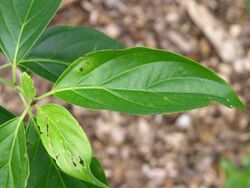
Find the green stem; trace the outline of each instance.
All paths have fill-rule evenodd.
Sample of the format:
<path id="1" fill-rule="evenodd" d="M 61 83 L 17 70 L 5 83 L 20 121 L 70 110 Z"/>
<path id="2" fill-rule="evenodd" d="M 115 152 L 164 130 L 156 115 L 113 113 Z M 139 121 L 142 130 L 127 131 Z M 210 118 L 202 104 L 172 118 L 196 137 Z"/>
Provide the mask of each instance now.
<path id="1" fill-rule="evenodd" d="M 39 101 L 54 94 L 54 93 L 53 89 L 52 91 L 48 92 L 43 95 L 40 96 L 36 98 L 34 98 L 34 100 Z"/>
<path id="2" fill-rule="evenodd" d="M 13 66 L 9 63 L 7 64 L 3 64 L 5 65 L 0 66 L 0 71 L 1 71 L 7 68 Z"/>
<path id="3" fill-rule="evenodd" d="M 29 104 L 28 103 L 25 98 L 23 94 L 20 92 L 18 92 L 19 95 L 25 107 L 25 109 L 28 109 L 27 114 L 28 112 L 31 121 L 35 122 L 34 118 L 32 117 L 34 117 L 31 110 L 31 105 Z M 28 130 L 29 126 L 29 125 L 28 123 L 26 130 Z M 26 137 L 28 132 L 29 131 L 26 131 Z"/>
<path id="4" fill-rule="evenodd" d="M 29 104 L 25 109 L 25 110 L 21 116 L 20 117 L 20 122 L 24 120 L 25 116 L 27 115 L 31 108 L 31 107 Z"/>
<path id="5" fill-rule="evenodd" d="M 17 79 L 16 78 L 16 74 L 17 70 L 16 63 L 13 63 L 12 68 L 12 81 L 13 85 L 16 85 Z"/>
<path id="6" fill-rule="evenodd" d="M 19 95 L 25 107 L 29 106 L 28 105 L 28 104 L 25 98 L 21 92 L 18 92 Z"/>
<path id="7" fill-rule="evenodd" d="M 4 83 L 3 84 L 8 86 L 14 89 L 16 89 L 16 87 L 13 83 L 8 80 L 4 79 L 5 78 L 0 77 L 0 83 Z"/>

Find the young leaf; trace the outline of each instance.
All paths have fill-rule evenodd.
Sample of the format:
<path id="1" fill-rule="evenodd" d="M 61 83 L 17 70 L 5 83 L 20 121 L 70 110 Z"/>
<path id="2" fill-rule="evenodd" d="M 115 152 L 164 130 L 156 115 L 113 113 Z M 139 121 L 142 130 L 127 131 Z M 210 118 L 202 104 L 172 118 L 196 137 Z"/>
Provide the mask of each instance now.
<path id="1" fill-rule="evenodd" d="M 23 58 L 33 45 L 49 22 L 54 15 L 61 1 L 62 0 L 0 0 L 0 46 L 10 62 L 16 63 L 22 58 Z"/>
<path id="2" fill-rule="evenodd" d="M 31 70 L 37 74 L 51 81 L 55 82 L 58 78 L 69 65 L 78 58 L 81 57 L 87 53 L 97 50 L 108 49 L 120 49 L 124 47 L 118 42 L 105 35 L 105 34 L 97 30 L 90 28 L 82 26 L 57 26 L 47 30 L 42 36 L 31 51 L 27 58 L 22 61 L 19 65 L 27 68 Z"/>
<path id="3" fill-rule="evenodd" d="M 172 52 L 154 49 L 139 47 L 124 50 L 111 50 L 101 51 L 89 54 L 84 58 L 78 60 L 70 66 L 58 80 L 53 89 L 54 95 L 68 102 L 84 107 L 92 109 L 102 109 L 118 111 L 133 114 L 146 114 L 169 113 L 185 111 L 209 105 L 213 100 L 229 107 L 245 108 L 237 96 L 226 82 L 208 69 L 197 63 L 189 59 Z"/>
<path id="4" fill-rule="evenodd" d="M 48 154 L 41 142 L 38 132 L 34 123 L 30 123 L 29 127 L 27 131 L 27 141 L 28 151 L 30 163 L 30 176 L 29 176 L 27 188 L 63 188 L 61 187 L 68 188 L 95 188 L 96 186 L 87 183 L 69 176 L 65 174 L 59 169 L 54 161 Z M 106 179 L 104 172 L 98 160 L 92 157 L 90 168 L 93 175 L 98 179 L 104 183 L 108 185 Z"/>
<path id="5" fill-rule="evenodd" d="M 23 74 L 22 72 L 21 79 L 21 86 L 24 94 L 27 98 L 27 99 L 31 100 L 35 97 L 37 92 L 35 87 L 34 86 L 32 78 L 25 72 Z"/>
<path id="6" fill-rule="evenodd" d="M 67 174 L 76 178 L 93 184 L 97 186 L 104 187 L 108 187 L 96 178 L 91 172 L 90 166 L 92 155 L 91 147 L 87 137 L 77 122 L 71 114 L 64 108 L 58 105 L 52 104 L 48 104 L 38 109 L 38 113 L 37 122 L 40 128 L 41 132 L 41 139 L 43 144 L 50 156 L 54 159 L 61 170 Z"/>
<path id="7" fill-rule="evenodd" d="M 13 113 L 12 115 L 12 113 L 8 111 L 4 108 L 1 106 L 0 107 L 0 125 L 14 118 L 15 117 Z"/>
<path id="8" fill-rule="evenodd" d="M 29 165 L 25 139 L 25 132 L 23 124 L 18 117 L 11 120 L 0 126 L 0 151 L 1 155 L 0 160 L 0 183 L 1 187 L 12 188 L 24 188 L 26 184 L 29 173 Z"/>

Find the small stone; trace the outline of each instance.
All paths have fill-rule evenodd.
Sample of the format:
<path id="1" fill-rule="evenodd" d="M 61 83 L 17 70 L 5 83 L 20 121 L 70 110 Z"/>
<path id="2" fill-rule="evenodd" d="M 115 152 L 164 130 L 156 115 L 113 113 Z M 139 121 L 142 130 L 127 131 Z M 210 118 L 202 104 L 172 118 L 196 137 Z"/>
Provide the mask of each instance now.
<path id="1" fill-rule="evenodd" d="M 149 179 L 153 179 L 155 182 L 159 182 L 156 184 L 160 184 L 163 183 L 165 179 L 167 174 L 165 170 L 166 169 L 156 168 L 151 168 L 147 165 L 144 165 L 142 168 L 143 175 L 144 173 Z"/>
<path id="2" fill-rule="evenodd" d="M 181 129 L 185 129 L 185 130 L 190 128 L 192 124 L 192 122 L 191 117 L 187 114 L 182 114 L 176 121 L 176 126 Z"/>
<path id="3" fill-rule="evenodd" d="M 105 32 L 110 36 L 114 38 L 120 37 L 119 36 L 121 32 L 120 28 L 116 25 L 112 24 L 110 25 L 109 25 L 105 28 L 104 29 Z"/>
<path id="4" fill-rule="evenodd" d="M 178 150 L 184 147 L 186 143 L 186 136 L 182 133 L 169 133 L 171 134 L 166 134 L 164 139 L 166 143 L 175 149 Z"/>

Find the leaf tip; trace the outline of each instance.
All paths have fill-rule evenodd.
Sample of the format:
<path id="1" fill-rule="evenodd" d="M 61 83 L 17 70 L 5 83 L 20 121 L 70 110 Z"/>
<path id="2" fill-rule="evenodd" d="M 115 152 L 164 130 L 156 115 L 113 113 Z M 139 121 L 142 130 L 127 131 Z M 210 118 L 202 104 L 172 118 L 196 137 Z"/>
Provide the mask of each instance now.
<path id="1" fill-rule="evenodd" d="M 234 108 L 233 107 L 243 110 L 247 109 L 246 108 L 246 104 L 242 102 L 240 98 L 233 92 L 230 97 L 230 99 L 226 100 L 230 103 L 229 106 L 230 108 Z"/>

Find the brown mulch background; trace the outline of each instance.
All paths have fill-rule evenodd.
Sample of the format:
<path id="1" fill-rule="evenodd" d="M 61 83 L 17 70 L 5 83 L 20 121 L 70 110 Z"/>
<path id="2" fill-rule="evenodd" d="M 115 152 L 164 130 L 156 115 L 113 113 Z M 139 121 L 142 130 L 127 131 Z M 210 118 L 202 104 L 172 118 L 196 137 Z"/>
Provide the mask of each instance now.
<path id="1" fill-rule="evenodd" d="M 195 1 L 183 0 L 64 0 L 59 12 L 51 24 L 84 25 L 94 27 L 117 39 L 129 47 L 137 45 L 160 48 L 175 51 L 188 56 L 211 68 L 229 82 L 247 106 L 246 110 L 229 109 L 223 106 L 215 105 L 181 114 L 146 116 L 131 116 L 119 113 L 106 111 L 91 111 L 77 107 L 69 107 L 82 125 L 90 138 L 95 155 L 101 160 L 106 170 L 106 174 L 109 178 L 111 187 L 118 188 L 212 188 L 222 187 L 223 175 L 220 169 L 219 162 L 224 157 L 228 157 L 237 163 L 242 156 L 250 155 L 250 74 L 250 16 L 247 12 L 246 0 L 197 0 L 197 5 L 206 9 L 215 19 L 224 37 L 220 44 L 215 44 L 218 28 L 211 27 L 215 34 L 209 37 L 207 26 L 211 23 L 210 18 L 203 16 L 199 18 L 199 13 L 193 11 L 189 5 Z M 21 103 L 8 87 L 0 86 L 0 104 L 7 106 L 19 114 Z M 36 85 L 43 90 L 48 90 L 50 86 L 46 83 L 42 82 L 40 78 L 36 78 Z M 204 26 L 198 24 L 196 19 L 201 19 Z M 232 52 L 223 46 L 228 43 Z M 53 98 L 48 101 L 58 101 Z M 224 51 L 230 54 L 223 55 Z"/>

